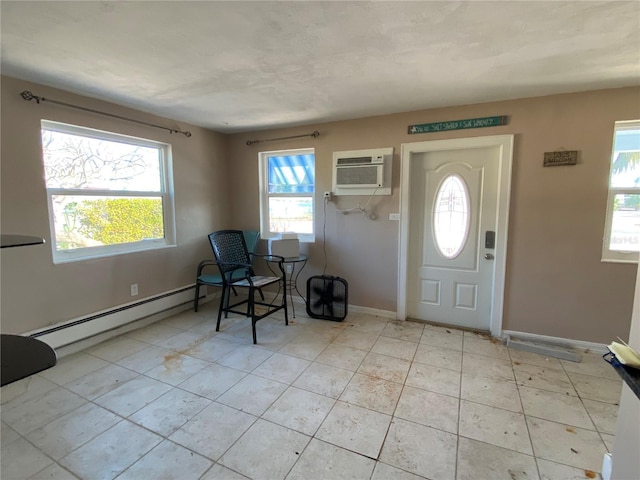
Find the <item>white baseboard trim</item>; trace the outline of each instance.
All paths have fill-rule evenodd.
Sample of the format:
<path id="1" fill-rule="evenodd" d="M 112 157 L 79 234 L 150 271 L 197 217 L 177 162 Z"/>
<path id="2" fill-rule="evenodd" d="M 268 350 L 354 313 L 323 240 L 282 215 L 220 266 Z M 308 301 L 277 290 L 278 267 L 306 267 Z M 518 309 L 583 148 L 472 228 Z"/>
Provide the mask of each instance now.
<path id="1" fill-rule="evenodd" d="M 191 309 L 193 305 L 194 285 L 187 286 L 118 306 L 28 332 L 21 334 L 25 336 L 32 336 L 46 343 L 56 350 L 58 358 L 78 352 L 116 336 L 151 324 L 181 312 Z M 349 313 L 366 314 L 383 318 L 396 319 L 396 312 L 389 311 L 355 305 L 348 305 Z M 293 301 L 298 312 L 306 316 L 306 303 L 304 298 L 294 295 Z M 219 288 L 214 293 L 201 297 L 198 303 L 202 305 L 210 301 L 219 299 L 220 295 Z M 273 293 L 265 292 L 265 298 L 273 299 Z"/>
<path id="2" fill-rule="evenodd" d="M 35 337 L 56 349 L 73 345 L 84 348 L 88 347 L 90 343 L 98 343 L 116 335 L 147 325 L 185 310 L 192 308 L 194 296 L 194 284 L 177 289 L 98 312 L 25 333 L 22 335 Z M 218 296 L 214 294 L 200 298 L 200 303 L 204 303 Z"/>
<path id="3" fill-rule="evenodd" d="M 348 312 L 353 313 L 369 314 L 369 315 L 392 319 L 396 319 L 396 312 L 383 310 L 367 307 L 350 304 L 348 306 Z M 306 303 L 305 299 L 297 295 L 293 295 L 293 302 L 296 308 L 304 307 L 304 314 L 306 317 Z M 265 297 L 271 301 L 275 296 L 273 292 L 265 292 Z M 291 297 L 287 294 L 287 299 L 290 304 L 291 301 Z"/>
<path id="4" fill-rule="evenodd" d="M 134 330 L 140 329 L 184 311 L 192 309 L 192 307 L 189 303 L 185 303 L 158 313 L 131 322 L 124 325 L 95 335 L 87 338 L 81 339 L 72 343 L 56 348 L 56 354 L 59 359 L 72 354 L 77 353 L 106 341 L 112 338 Z M 208 301 L 206 296 L 200 299 L 200 306 Z"/>
<path id="5" fill-rule="evenodd" d="M 393 319 L 397 319 L 397 314 L 393 311 L 389 311 L 367 307 L 355 305 L 349 305 L 349 311 L 355 313 L 366 314 L 379 317 Z"/>
<path id="6" fill-rule="evenodd" d="M 589 350 L 594 353 L 605 354 L 608 350 L 607 345 L 599 343 L 549 336 L 529 333 L 509 330 L 503 330 L 502 335 L 504 339 L 507 335 L 525 340 L 543 342 L 575 348 L 585 350 Z"/>

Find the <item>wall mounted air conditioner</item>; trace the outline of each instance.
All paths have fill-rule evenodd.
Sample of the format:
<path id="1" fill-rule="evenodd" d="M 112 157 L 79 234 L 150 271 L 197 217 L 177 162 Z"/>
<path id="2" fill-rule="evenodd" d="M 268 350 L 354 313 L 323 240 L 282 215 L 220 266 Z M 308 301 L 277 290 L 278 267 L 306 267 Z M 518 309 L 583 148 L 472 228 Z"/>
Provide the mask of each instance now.
<path id="1" fill-rule="evenodd" d="M 336 195 L 391 195 L 391 183 L 393 148 L 381 148 L 375 149 L 333 152 L 333 179 L 332 192 Z"/>
<path id="2" fill-rule="evenodd" d="M 384 178 L 384 155 L 368 155 L 370 156 L 352 157 L 337 157 L 336 162 L 336 188 L 374 188 L 383 186 Z"/>

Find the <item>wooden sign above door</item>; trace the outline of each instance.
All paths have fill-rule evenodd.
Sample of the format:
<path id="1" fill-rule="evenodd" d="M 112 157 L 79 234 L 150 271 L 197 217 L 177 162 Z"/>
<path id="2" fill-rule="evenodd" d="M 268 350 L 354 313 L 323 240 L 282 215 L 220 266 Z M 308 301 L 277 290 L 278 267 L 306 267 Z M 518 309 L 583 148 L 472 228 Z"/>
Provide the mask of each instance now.
<path id="1" fill-rule="evenodd" d="M 408 126 L 408 134 L 428 133 L 455 130 L 490 127 L 501 126 L 508 124 L 508 116 L 495 116 L 491 117 L 485 117 L 459 120 L 447 121 L 423 124 L 413 125 Z"/>

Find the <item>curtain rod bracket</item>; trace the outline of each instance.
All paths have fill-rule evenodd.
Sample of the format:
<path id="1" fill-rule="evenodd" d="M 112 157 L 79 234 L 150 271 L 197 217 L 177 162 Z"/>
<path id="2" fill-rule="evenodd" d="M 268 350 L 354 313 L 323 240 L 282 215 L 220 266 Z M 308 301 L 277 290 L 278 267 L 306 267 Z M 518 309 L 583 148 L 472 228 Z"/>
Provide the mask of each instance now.
<path id="1" fill-rule="evenodd" d="M 135 123 L 165 130 L 171 134 L 176 133 L 182 134 L 186 137 L 191 137 L 192 133 L 188 131 L 183 131 L 162 126 L 113 114 L 92 109 L 59 101 L 48 99 L 33 94 L 31 91 L 25 90 L 20 94 L 23 99 L 27 101 L 36 100 L 36 103 L 47 101 L 51 103 L 88 112 Z"/>

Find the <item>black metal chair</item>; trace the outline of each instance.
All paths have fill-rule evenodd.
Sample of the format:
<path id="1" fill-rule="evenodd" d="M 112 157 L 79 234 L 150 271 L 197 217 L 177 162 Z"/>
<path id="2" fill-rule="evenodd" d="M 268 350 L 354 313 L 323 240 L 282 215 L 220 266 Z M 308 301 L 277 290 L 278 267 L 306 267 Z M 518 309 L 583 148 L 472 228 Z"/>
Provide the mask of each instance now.
<path id="1" fill-rule="evenodd" d="M 212 260 L 205 260 L 199 263 L 197 270 L 194 304 L 194 311 L 197 312 L 199 307 L 200 286 L 209 286 L 222 287 L 223 285 L 221 276 L 218 272 L 218 268 L 214 269 L 216 273 L 212 273 L 211 268 L 213 267 L 217 267 L 216 262 Z M 260 238 L 260 232 L 256 230 L 242 230 L 249 253 L 254 253 L 256 250 L 258 242 Z M 240 270 L 235 278 L 244 279 L 244 270 Z M 261 293 L 262 299 L 264 298 Z"/>
<path id="2" fill-rule="evenodd" d="M 222 294 L 217 321 L 216 330 L 218 332 L 223 311 L 226 317 L 229 312 L 245 315 L 251 318 L 252 325 L 253 343 L 257 344 L 256 329 L 256 322 L 280 310 L 284 310 L 285 324 L 288 325 L 288 316 L 285 292 L 286 278 L 284 266 L 284 257 L 249 253 L 242 230 L 222 230 L 208 235 L 222 279 Z M 277 264 L 282 276 L 259 276 L 254 273 L 252 259 L 262 257 L 268 257 L 273 264 L 276 257 L 279 261 Z M 277 285 L 282 293 L 282 299 L 280 304 L 275 303 L 277 296 L 270 304 L 263 300 L 256 302 L 255 295 L 256 290 L 262 295 L 261 289 L 270 285 Z M 248 290 L 247 298 L 231 304 L 229 298 L 233 288 L 243 288 Z M 256 305 L 267 308 L 265 312 L 256 313 Z M 246 309 L 241 311 L 236 308 L 246 303 Z"/>

